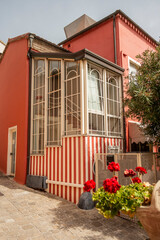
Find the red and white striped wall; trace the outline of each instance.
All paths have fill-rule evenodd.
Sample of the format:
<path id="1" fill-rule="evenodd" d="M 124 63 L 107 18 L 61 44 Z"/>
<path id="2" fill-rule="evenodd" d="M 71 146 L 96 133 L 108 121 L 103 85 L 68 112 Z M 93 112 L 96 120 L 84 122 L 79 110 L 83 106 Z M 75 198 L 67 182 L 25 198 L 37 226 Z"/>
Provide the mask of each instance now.
<path id="1" fill-rule="evenodd" d="M 51 193 L 75 203 L 79 201 L 80 196 L 83 191 L 83 185 L 86 180 L 94 179 L 93 167 L 94 161 L 94 157 L 95 153 L 107 153 L 110 146 L 118 146 L 122 151 L 122 139 L 115 139 L 99 137 L 94 137 L 90 136 L 86 137 L 82 136 L 78 136 L 74 137 L 66 137 L 62 139 L 62 146 L 58 147 L 46 147 L 44 155 L 31 156 L 30 161 L 30 174 L 32 175 L 47 176 L 48 188 L 48 192 Z"/>

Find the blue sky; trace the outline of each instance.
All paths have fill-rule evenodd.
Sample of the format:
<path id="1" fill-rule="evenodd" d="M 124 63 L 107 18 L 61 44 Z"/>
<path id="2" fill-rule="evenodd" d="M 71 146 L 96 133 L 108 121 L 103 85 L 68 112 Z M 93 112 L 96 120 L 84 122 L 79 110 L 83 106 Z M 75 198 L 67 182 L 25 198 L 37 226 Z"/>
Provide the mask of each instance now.
<path id="1" fill-rule="evenodd" d="M 63 28 L 77 18 L 84 14 L 86 14 L 95 20 L 98 21 L 103 18 L 115 11 L 115 10 L 120 9 L 124 12 L 133 20 L 154 38 L 159 42 L 160 32 L 160 0 L 0 0 L 0 40 L 6 43 L 8 39 L 22 34 L 27 32 L 31 32 L 37 35 L 55 43 L 58 43 L 65 39 L 65 36 Z"/>

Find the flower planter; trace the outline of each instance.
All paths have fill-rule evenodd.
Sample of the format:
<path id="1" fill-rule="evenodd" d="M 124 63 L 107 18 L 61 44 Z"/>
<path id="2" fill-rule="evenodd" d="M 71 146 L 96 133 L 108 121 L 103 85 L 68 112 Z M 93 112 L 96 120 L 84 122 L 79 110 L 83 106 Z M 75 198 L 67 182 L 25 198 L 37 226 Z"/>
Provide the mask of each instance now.
<path id="1" fill-rule="evenodd" d="M 148 234 L 151 240 L 159 240 L 160 238 L 160 181 L 158 181 L 158 182 L 155 186 L 152 195 L 151 205 L 149 206 L 143 206 L 137 209 L 136 214 L 141 223 Z"/>
<path id="2" fill-rule="evenodd" d="M 94 208 L 96 203 L 92 200 L 92 194 L 89 192 L 85 192 L 81 194 L 79 202 L 77 205 L 79 208 L 86 210 L 90 210 Z"/>

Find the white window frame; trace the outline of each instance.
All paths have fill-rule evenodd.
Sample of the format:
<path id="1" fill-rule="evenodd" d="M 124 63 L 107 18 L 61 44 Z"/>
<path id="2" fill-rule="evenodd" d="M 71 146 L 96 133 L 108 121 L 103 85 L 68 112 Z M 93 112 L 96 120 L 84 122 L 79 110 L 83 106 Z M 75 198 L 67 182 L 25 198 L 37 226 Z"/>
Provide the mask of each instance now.
<path id="1" fill-rule="evenodd" d="M 87 64 L 88 67 L 88 64 L 91 64 L 97 68 L 101 69 L 102 73 L 103 87 L 103 100 L 104 98 L 103 106 L 104 124 L 104 134 L 100 134 L 90 133 L 89 130 L 89 123 L 88 125 L 89 118 L 89 114 L 91 111 L 88 107 L 88 76 L 84 71 L 85 75 L 84 81 L 85 81 L 84 85 L 85 89 L 84 90 L 85 98 L 84 104 L 85 102 L 85 128 L 87 125 L 87 130 L 85 131 L 86 135 L 101 136 L 116 138 L 122 138 L 123 136 L 123 116 L 122 97 L 122 79 L 121 75 L 108 69 L 98 65 L 93 62 L 87 61 L 87 63 L 85 65 L 85 69 Z M 119 96 L 120 110 L 119 108 L 120 114 L 120 118 L 119 116 L 120 122 L 120 130 L 119 135 L 110 135 L 108 132 L 108 116 L 110 117 L 115 117 L 113 116 L 107 114 L 108 107 L 107 104 L 108 95 L 107 90 L 107 85 L 106 81 L 110 74 L 110 78 L 112 77 L 111 75 L 115 75 L 116 77 L 116 81 L 118 81 L 119 87 Z M 93 111 L 91 112 L 99 114 L 99 111 Z M 86 71 L 88 72 L 88 68 Z M 116 117 L 117 119 L 117 116 L 115 116 Z"/>
<path id="2" fill-rule="evenodd" d="M 30 142 L 30 149 L 31 155 L 44 155 L 44 149 L 45 145 L 44 145 L 42 150 L 41 151 L 40 149 L 41 153 L 40 152 L 38 153 L 34 152 L 33 147 L 33 106 L 34 92 L 33 94 L 34 86 L 34 67 L 35 63 L 34 65 L 35 60 L 43 60 L 44 62 L 44 71 L 45 77 L 43 78 L 46 78 L 46 63 L 45 58 L 32 58 L 32 72 L 31 93 L 31 125 Z M 44 144 L 45 142 L 45 120 L 46 112 L 45 114 L 46 108 L 45 106 L 44 111 Z M 44 79 L 44 87 L 45 89 L 44 94 L 45 104 L 46 102 L 46 79 Z"/>
<path id="3" fill-rule="evenodd" d="M 106 120 L 107 124 L 106 128 L 107 126 L 106 132 L 107 130 L 107 137 L 120 138 L 123 136 L 123 116 L 122 99 L 122 91 L 121 76 L 118 76 L 117 74 L 116 79 L 114 76 L 110 76 L 109 74 L 112 74 L 108 71 L 108 77 L 106 74 L 106 81 L 105 79 L 106 83 L 108 81 L 107 80 L 112 78 L 115 79 L 116 83 L 118 80 L 118 86 L 119 84 L 117 91 L 119 91 L 119 100 L 116 101 L 111 99 L 109 100 L 113 100 L 111 101 L 115 102 L 119 103 L 120 107 L 119 112 L 120 110 L 120 114 L 119 118 L 117 115 L 108 114 L 108 103 L 109 97 L 107 91 L 107 83 L 106 84 L 106 97 L 105 95 L 106 103 Z M 119 119 L 120 121 L 120 130 L 122 131 L 119 131 L 120 135 L 119 136 L 117 135 L 113 135 L 109 134 L 108 125 L 109 124 L 108 121 L 108 117 L 116 119 Z"/>
<path id="4" fill-rule="evenodd" d="M 101 106 L 102 110 L 94 109 L 89 109 L 89 102 L 88 105 L 88 112 L 87 110 L 88 118 L 88 131 L 89 135 L 96 135 L 105 136 L 105 132 L 106 132 L 105 129 L 105 94 L 104 85 L 103 72 L 103 68 L 100 66 L 99 66 L 96 64 L 89 61 L 88 60 L 87 68 L 92 67 L 92 70 L 90 72 L 94 71 L 95 70 L 99 74 L 100 78 L 95 80 L 98 81 L 96 80 L 100 81 L 102 83 L 103 89 L 102 96 L 100 96 L 101 100 L 100 100 L 102 105 Z M 90 129 L 89 126 L 89 114 L 95 114 L 98 118 L 98 116 L 102 116 L 103 120 L 103 128 L 102 130 L 98 130 Z M 87 94 L 87 102 L 89 99 L 89 94 Z M 87 80 L 89 83 L 90 79 L 89 81 L 89 75 L 91 74 L 88 74 L 88 78 Z M 99 132 L 101 131 L 104 132 L 103 134 L 98 133 Z M 97 132 L 97 134 L 93 132 L 95 132 L 96 130 Z M 88 90 L 88 86 L 87 84 L 87 88 Z M 89 70 L 88 68 L 87 71 Z M 98 125 L 98 122 L 97 123 Z"/>
<path id="5" fill-rule="evenodd" d="M 80 102 L 79 111 L 77 111 L 77 118 L 79 114 L 80 120 L 80 129 L 76 128 L 78 129 L 73 130 L 73 129 L 69 131 L 67 131 L 66 127 L 68 122 L 64 121 L 64 136 L 76 136 L 81 135 L 82 128 L 81 127 L 83 123 L 81 123 L 82 111 L 81 113 L 82 109 L 82 105 L 81 105 L 83 102 L 81 95 L 81 90 L 83 86 L 81 82 L 82 76 L 81 78 L 81 73 L 83 73 L 82 65 L 81 61 L 67 60 L 66 58 L 64 61 L 64 67 L 67 62 L 74 62 L 79 64 L 79 75 L 75 75 L 77 76 L 72 78 L 67 79 L 67 77 L 66 77 L 69 73 L 66 74 L 66 68 L 64 72 L 65 72 L 64 85 L 65 87 L 65 83 L 67 83 L 67 81 L 70 81 L 74 79 L 75 78 L 79 78 L 80 84 L 79 82 L 80 86 L 79 92 L 78 92 L 75 94 L 73 94 L 71 93 L 70 97 L 76 96 L 80 95 Z M 65 114 L 66 105 L 66 101 L 68 96 L 64 94 L 64 113 L 63 111 L 64 119 L 67 115 L 67 113 Z M 73 117 L 72 112 L 70 113 L 71 117 Z M 67 134 L 70 132 L 72 131 L 72 133 L 71 134 Z M 71 104 L 72 105 L 74 105 L 73 101 Z M 79 132 L 80 133 L 73 132 L 75 131 Z M 78 117 L 77 119 L 77 124 L 78 122 Z M 73 71 L 75 70 L 70 70 Z M 72 90 L 72 85 L 71 88 Z"/>
<path id="6" fill-rule="evenodd" d="M 142 65 L 139 63 L 139 62 L 128 56 L 128 75 L 130 75 L 130 68 L 130 64 L 132 64 L 136 66 L 137 67 Z M 130 82 L 130 76 L 129 77 L 128 81 Z"/>
<path id="7" fill-rule="evenodd" d="M 47 62 L 47 69 L 48 71 L 46 71 L 46 81 L 45 85 L 47 86 L 46 89 L 47 89 L 46 93 L 47 95 L 45 96 L 47 96 L 45 100 L 46 104 L 47 103 L 45 107 L 47 107 L 46 114 L 47 115 L 46 118 L 46 126 L 47 124 L 46 131 L 46 144 L 44 145 L 49 146 L 59 146 L 61 145 L 61 141 L 62 131 L 59 131 L 61 128 L 61 124 L 62 123 L 58 124 L 58 128 L 57 128 L 58 130 L 58 143 L 53 144 L 49 143 L 48 138 L 48 133 L 47 129 L 48 125 L 48 113 L 49 107 L 48 109 L 49 104 L 48 99 L 49 99 L 48 97 L 50 93 L 48 91 L 48 82 L 50 78 L 49 74 L 49 61 L 55 61 L 60 62 L 60 67 L 62 63 L 61 60 L 57 59 L 48 59 Z M 62 92 L 61 94 L 62 82 L 61 77 L 60 77 L 61 87 L 59 90 L 58 88 L 58 93 L 59 91 L 62 99 Z M 58 104 L 58 108 L 60 108 L 60 112 L 62 117 L 62 110 L 61 108 L 62 100 L 59 106 L 59 101 Z M 60 70 L 60 75 L 61 75 L 62 66 Z M 52 109 L 54 110 L 54 106 Z M 52 91 L 53 92 L 55 93 L 55 91 Z M 54 115 L 53 118 L 55 117 Z M 57 89 L 56 91 L 57 93 Z M 53 125 L 54 127 L 54 124 Z"/>

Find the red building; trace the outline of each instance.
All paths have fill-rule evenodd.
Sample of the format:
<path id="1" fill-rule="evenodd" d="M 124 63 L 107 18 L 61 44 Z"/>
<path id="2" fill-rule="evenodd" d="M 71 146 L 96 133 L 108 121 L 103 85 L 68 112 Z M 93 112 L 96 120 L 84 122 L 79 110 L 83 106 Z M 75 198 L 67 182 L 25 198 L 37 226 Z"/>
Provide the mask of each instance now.
<path id="1" fill-rule="evenodd" d="M 94 153 L 118 152 L 131 151 L 129 141 L 133 141 L 129 135 L 129 125 L 135 125 L 134 121 L 128 120 L 124 121 L 122 103 L 126 82 L 125 76 L 129 74 L 128 70 L 135 71 L 137 62 L 135 56 L 147 49 L 155 49 L 158 43 L 122 12 L 120 10 L 76 33 L 61 43 L 63 48 L 58 46 L 31 33 L 25 34 L 9 40 L 0 60 L 0 157 L 0 170 L 9 175 L 14 175 L 15 181 L 25 185 L 27 175 L 30 182 L 45 181 L 45 178 L 38 178 L 38 176 L 47 176 L 48 191 L 76 203 L 83 190 L 83 183 L 94 177 Z M 32 175 L 37 176 L 33 180 Z"/>

